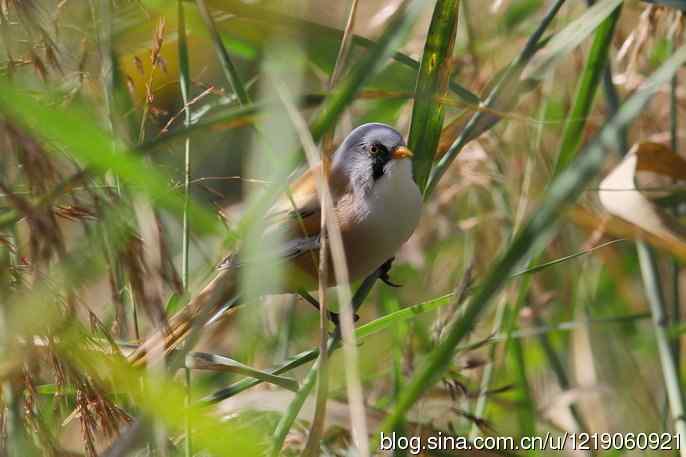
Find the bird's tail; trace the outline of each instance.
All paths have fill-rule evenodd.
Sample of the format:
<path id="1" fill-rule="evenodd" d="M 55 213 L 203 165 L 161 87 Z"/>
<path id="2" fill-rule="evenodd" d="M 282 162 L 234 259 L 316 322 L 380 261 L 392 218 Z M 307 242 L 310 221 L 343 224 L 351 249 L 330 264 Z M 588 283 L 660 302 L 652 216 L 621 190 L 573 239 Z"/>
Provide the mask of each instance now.
<path id="1" fill-rule="evenodd" d="M 152 357 L 156 358 L 167 354 L 179 345 L 189 334 L 194 326 L 202 326 L 228 301 L 236 295 L 236 280 L 235 269 L 226 269 L 219 272 L 207 286 L 194 297 L 190 301 L 186 306 L 170 318 L 166 327 L 157 331 L 147 339 L 133 352 L 128 356 L 128 360 L 136 366 L 148 363 Z"/>

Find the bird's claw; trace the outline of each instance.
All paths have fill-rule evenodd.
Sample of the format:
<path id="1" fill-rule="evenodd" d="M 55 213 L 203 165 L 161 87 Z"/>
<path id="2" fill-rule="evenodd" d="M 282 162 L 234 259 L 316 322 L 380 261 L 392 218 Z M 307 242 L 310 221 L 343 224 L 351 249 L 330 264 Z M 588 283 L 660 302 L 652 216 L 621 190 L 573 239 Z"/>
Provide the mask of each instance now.
<path id="1" fill-rule="evenodd" d="M 337 328 L 340 324 L 340 314 L 338 313 L 333 312 L 329 311 L 329 318 L 333 324 L 337 326 Z M 360 317 L 358 314 L 354 314 L 353 317 L 354 322 L 358 321 Z"/>
<path id="2" fill-rule="evenodd" d="M 391 258 L 384 263 L 380 268 L 381 272 L 379 278 L 382 282 L 391 287 L 397 288 L 402 287 L 402 284 L 399 284 L 392 282 L 388 274 L 391 268 L 394 258 Z"/>
<path id="3" fill-rule="evenodd" d="M 383 274 L 379 279 L 387 285 L 391 287 L 397 288 L 402 287 L 402 284 L 398 284 L 391 281 L 388 275 L 389 274 Z"/>

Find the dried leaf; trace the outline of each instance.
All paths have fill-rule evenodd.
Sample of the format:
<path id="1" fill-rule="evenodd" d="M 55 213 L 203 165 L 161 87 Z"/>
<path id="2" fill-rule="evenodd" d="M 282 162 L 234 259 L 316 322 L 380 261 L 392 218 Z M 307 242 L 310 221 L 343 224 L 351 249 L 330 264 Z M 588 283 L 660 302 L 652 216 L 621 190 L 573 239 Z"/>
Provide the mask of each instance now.
<path id="1" fill-rule="evenodd" d="M 686 180 L 686 161 L 664 146 L 653 143 L 642 143 L 635 146 L 624 159 L 601 183 L 598 193 L 601 203 L 611 213 L 658 237 L 675 243 L 686 244 L 686 228 L 674 217 L 656 204 L 655 199 L 663 197 L 680 189 L 678 182 Z"/>

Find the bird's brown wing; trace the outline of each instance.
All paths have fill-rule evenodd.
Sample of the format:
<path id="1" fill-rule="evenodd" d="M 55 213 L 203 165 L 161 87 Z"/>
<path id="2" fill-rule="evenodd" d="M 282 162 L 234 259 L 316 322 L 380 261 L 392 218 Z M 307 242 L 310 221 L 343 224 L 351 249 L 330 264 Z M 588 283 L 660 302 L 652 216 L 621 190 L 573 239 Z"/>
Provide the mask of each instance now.
<path id="1" fill-rule="evenodd" d="M 276 237 L 279 243 L 267 243 L 272 246 L 279 245 L 278 251 L 268 253 L 268 258 L 272 261 L 276 259 L 288 260 L 310 251 L 318 251 L 321 219 L 320 201 L 316 189 L 316 182 L 321 171 L 321 166 L 317 166 L 306 171 L 298 178 L 289 184 L 288 190 L 279 198 L 266 214 L 263 238 Z M 216 267 L 220 270 L 237 268 L 246 263 L 263 261 L 267 258 L 247 258 L 239 251 L 235 251 L 226 256 Z"/>
<path id="2" fill-rule="evenodd" d="M 307 238 L 319 235 L 321 227 L 321 212 L 320 201 L 316 186 L 322 170 L 321 165 L 310 169 L 289 185 L 288 191 L 276 202 L 267 215 L 267 233 L 274 230 L 280 230 L 287 239 L 302 237 Z"/>

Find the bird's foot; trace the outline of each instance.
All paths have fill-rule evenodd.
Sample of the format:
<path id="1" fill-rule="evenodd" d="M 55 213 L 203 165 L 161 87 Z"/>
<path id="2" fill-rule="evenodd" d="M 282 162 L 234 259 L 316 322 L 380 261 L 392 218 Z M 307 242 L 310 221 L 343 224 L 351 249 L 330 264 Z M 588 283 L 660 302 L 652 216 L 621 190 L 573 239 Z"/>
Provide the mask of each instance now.
<path id="1" fill-rule="evenodd" d="M 306 301 L 312 305 L 318 310 L 320 310 L 320 306 L 319 302 L 306 291 L 299 291 L 298 294 Z M 328 316 L 330 321 L 338 328 L 340 324 L 340 314 L 332 311 L 328 311 Z M 354 322 L 357 322 L 359 319 L 359 315 L 355 314 L 353 316 Z"/>
<path id="2" fill-rule="evenodd" d="M 333 312 L 329 311 L 328 313 L 330 321 L 337 327 L 340 325 L 340 313 Z M 354 322 L 358 321 L 360 317 L 358 314 L 354 314 L 353 317 Z"/>
<path id="3" fill-rule="evenodd" d="M 392 257 L 379 267 L 381 273 L 380 274 L 379 279 L 387 285 L 395 288 L 402 287 L 402 284 L 399 284 L 392 282 L 388 274 L 392 266 L 392 262 L 394 261 L 394 257 Z"/>

